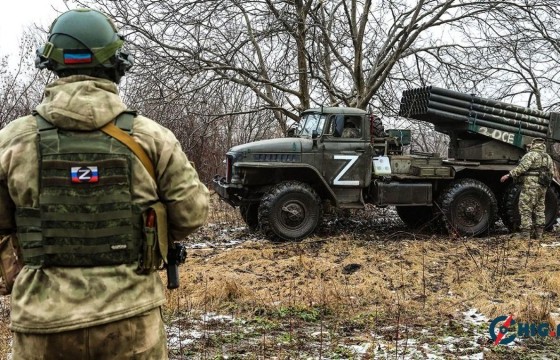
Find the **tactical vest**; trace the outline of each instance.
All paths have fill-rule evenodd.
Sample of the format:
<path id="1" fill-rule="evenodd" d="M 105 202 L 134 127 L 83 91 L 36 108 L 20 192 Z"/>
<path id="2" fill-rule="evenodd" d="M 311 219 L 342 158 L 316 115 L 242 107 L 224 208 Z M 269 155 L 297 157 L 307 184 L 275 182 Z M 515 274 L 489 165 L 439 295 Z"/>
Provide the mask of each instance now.
<path id="1" fill-rule="evenodd" d="M 38 267 L 59 266 L 75 267 L 126 264 L 138 261 L 142 237 L 141 231 L 142 221 L 141 210 L 131 202 L 131 166 L 134 155 L 123 143 L 100 131 L 69 131 L 57 128 L 36 113 L 39 144 L 39 208 L 16 208 L 17 232 L 25 264 Z M 131 132 L 134 115 L 130 113 L 122 113 L 116 120 L 116 126 L 125 131 Z"/>

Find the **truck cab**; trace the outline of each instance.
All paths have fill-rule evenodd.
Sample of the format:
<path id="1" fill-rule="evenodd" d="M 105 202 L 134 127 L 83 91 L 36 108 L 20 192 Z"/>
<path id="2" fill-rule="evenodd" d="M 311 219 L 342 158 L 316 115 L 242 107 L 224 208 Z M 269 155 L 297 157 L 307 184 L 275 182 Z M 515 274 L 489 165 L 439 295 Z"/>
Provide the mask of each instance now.
<path id="1" fill-rule="evenodd" d="M 307 110 L 302 115 L 301 129 L 298 136 L 311 136 L 314 145 L 312 149 L 317 155 L 315 166 L 326 184 L 334 195 L 332 199 L 338 207 L 351 208 L 360 208 L 364 206 L 364 201 L 362 195 L 362 190 L 370 185 L 371 181 L 373 148 L 370 139 L 369 114 L 362 110 L 351 108 L 325 108 Z"/>
<path id="2" fill-rule="evenodd" d="M 318 224 L 304 219 L 308 217 L 319 220 L 323 201 L 330 201 L 335 207 L 348 208 L 364 208 L 364 189 L 368 188 L 372 180 L 372 159 L 374 149 L 371 142 L 370 123 L 371 115 L 364 110 L 353 108 L 323 107 L 309 109 L 303 112 L 298 126 L 293 137 L 258 141 L 233 147 L 226 154 L 226 175 L 214 177 L 214 186 L 219 195 L 232 206 L 239 207 L 242 217 L 252 229 L 265 227 L 272 222 L 272 227 L 268 232 L 281 238 L 290 240 L 306 237 Z M 275 206 L 280 187 L 284 190 L 280 200 L 296 197 L 300 200 L 286 200 L 289 206 Z M 284 221 L 283 226 L 274 220 L 267 219 L 264 214 L 274 210 L 276 216 Z M 273 209 L 266 209 L 271 201 Z M 294 191 L 294 196 L 284 194 Z"/>

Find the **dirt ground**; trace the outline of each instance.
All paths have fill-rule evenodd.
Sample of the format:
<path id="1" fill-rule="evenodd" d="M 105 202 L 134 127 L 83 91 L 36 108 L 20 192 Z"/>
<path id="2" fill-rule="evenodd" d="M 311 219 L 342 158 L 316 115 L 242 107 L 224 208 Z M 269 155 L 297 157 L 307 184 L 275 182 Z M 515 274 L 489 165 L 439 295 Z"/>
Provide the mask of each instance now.
<path id="1" fill-rule="evenodd" d="M 181 267 L 181 289 L 169 292 L 165 313 L 171 359 L 456 359 L 560 359 L 558 341 L 549 337 L 516 338 L 513 344 L 493 346 L 488 325 L 496 316 L 513 314 L 518 321 L 556 324 L 560 311 L 560 243 L 554 234 L 548 234 L 542 242 L 512 240 L 500 226 L 487 236 L 479 238 L 450 238 L 447 234 L 412 233 L 407 230 L 391 209 L 371 209 L 328 215 L 317 233 L 300 243 L 272 242 L 248 231 L 235 211 L 214 199 L 209 223 L 185 242 L 189 246 L 187 263 Z M 0 309 L 0 353 L 8 358 L 10 337 L 7 327 L 9 315 L 8 298 Z"/>

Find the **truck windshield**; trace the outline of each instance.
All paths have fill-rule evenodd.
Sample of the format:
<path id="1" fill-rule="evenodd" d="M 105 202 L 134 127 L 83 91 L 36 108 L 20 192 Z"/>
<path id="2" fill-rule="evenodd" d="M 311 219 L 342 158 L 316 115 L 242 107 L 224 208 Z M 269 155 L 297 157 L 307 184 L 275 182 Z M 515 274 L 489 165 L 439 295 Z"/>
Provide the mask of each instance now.
<path id="1" fill-rule="evenodd" d="M 323 128 L 325 124 L 325 115 L 320 114 L 316 114 L 310 113 L 312 114 L 305 114 L 301 119 L 298 128 L 298 135 L 303 136 L 312 136 L 314 130 L 316 130 L 319 135 L 322 133 Z"/>

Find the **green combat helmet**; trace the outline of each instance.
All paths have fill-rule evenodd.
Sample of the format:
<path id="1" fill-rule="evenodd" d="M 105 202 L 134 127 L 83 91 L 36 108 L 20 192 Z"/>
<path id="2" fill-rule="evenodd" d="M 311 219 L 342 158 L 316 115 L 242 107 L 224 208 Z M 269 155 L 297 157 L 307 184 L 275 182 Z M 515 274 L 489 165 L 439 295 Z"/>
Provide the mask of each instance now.
<path id="1" fill-rule="evenodd" d="M 35 62 L 35 66 L 40 69 L 47 69 L 51 70 L 60 77 L 64 77 L 79 74 L 105 78 L 118 83 L 120 79 L 133 65 L 133 57 L 121 49 L 124 42 L 124 37 L 118 33 L 116 27 L 110 19 L 100 12 L 90 9 L 77 9 L 68 11 L 59 16 L 51 25 L 47 43 L 37 50 L 37 56 Z"/>

